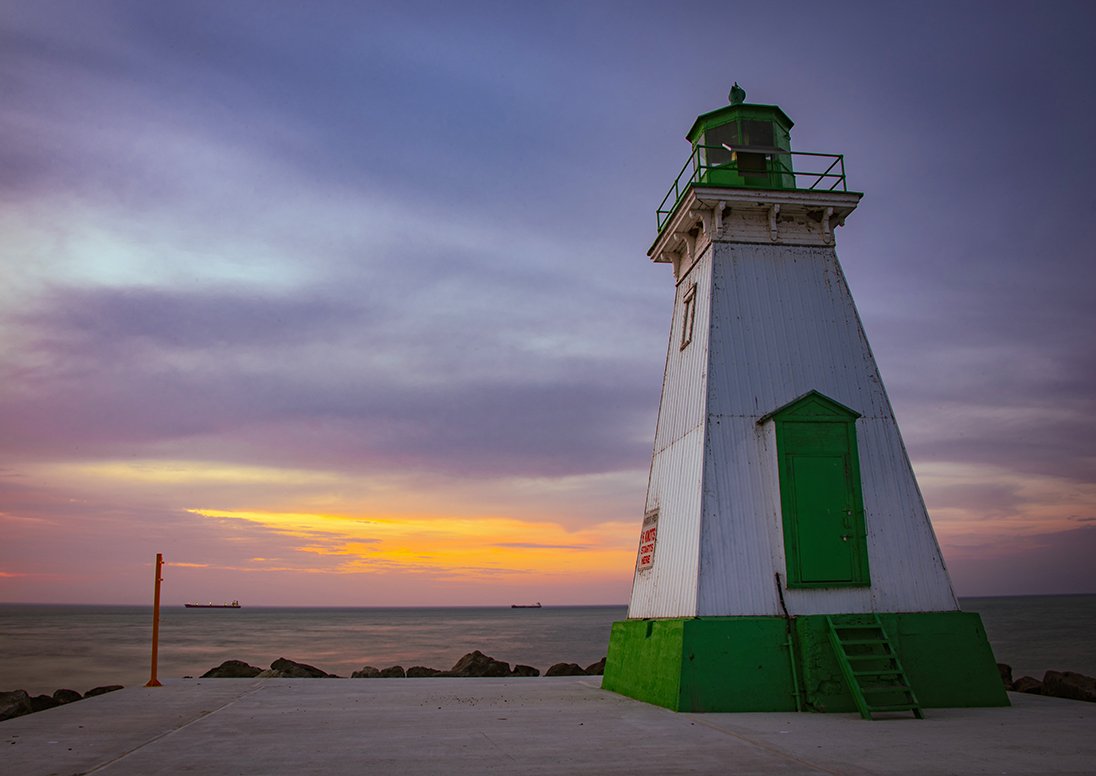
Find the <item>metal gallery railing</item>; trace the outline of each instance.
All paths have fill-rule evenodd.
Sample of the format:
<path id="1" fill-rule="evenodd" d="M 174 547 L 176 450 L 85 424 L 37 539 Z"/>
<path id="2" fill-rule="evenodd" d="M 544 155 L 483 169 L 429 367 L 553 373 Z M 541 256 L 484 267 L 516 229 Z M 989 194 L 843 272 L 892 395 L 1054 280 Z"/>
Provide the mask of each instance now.
<path id="1" fill-rule="evenodd" d="M 731 188 L 798 190 L 847 191 L 846 179 L 843 155 L 742 147 L 697 145 L 659 206 L 657 213 L 657 225 L 660 233 L 690 186 L 697 185 Z M 792 157 L 797 157 L 794 167 Z"/>

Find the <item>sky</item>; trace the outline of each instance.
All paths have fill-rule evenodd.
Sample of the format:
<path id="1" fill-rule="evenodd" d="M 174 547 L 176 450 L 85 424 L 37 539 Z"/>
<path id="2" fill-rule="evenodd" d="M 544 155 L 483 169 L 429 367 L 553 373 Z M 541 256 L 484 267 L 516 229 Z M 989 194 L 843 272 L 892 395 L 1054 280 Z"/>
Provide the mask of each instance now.
<path id="1" fill-rule="evenodd" d="M 683 137 L 697 115 L 722 106 L 735 80 L 754 102 L 779 105 L 794 119 L 793 149 L 845 154 L 849 187 L 866 195 L 837 237 L 839 252 L 959 596 L 1096 592 L 1096 223 L 1091 175 L 1096 171 L 1095 4 L 1060 2 L 784 3 L 779 6 L 722 2 L 69 2 L 0 0 L 0 602 L 149 603 L 155 553 L 165 554 L 164 602 L 240 600 L 249 604 L 363 606 L 627 603 L 644 498 L 674 291 L 669 268 L 647 260 L 658 204 L 690 152 Z"/>

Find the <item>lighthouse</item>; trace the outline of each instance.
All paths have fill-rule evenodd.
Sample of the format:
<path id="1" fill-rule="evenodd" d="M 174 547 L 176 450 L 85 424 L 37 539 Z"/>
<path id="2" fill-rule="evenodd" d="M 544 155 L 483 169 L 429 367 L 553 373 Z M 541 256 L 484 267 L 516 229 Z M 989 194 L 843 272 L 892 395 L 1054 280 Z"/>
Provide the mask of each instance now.
<path id="1" fill-rule="evenodd" d="M 629 616 L 612 627 L 603 688 L 679 711 L 857 711 L 868 720 L 890 711 L 921 717 L 925 708 L 1009 704 L 979 617 L 960 610 L 888 398 L 837 257 L 836 232 L 854 212 L 863 194 L 848 190 L 842 155 L 792 151 L 792 120 L 776 105 L 750 104 L 736 83 L 728 105 L 699 116 L 686 134 L 692 152 L 657 210 L 657 235 L 647 255 L 672 270 L 675 298 L 644 513 L 640 524 Z"/>

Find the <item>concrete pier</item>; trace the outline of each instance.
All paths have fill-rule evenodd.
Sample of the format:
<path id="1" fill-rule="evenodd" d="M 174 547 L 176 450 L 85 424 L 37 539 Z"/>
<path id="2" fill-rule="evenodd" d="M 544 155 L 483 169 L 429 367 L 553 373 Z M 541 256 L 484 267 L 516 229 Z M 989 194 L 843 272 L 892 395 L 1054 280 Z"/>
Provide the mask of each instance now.
<path id="1" fill-rule="evenodd" d="M 33 776 L 52 774 L 283 774 L 393 774 L 401 776 L 420 774 L 725 774 L 883 776 L 946 774 L 1093 774 L 1096 769 L 1096 704 L 1010 693 L 1011 708 L 929 709 L 925 720 L 899 718 L 865 722 L 855 714 L 763 713 L 705 714 L 676 713 L 601 690 L 598 677 L 517 679 L 376 679 L 170 680 L 161 688 L 131 688 L 0 723 L 0 766 L 5 773 Z"/>

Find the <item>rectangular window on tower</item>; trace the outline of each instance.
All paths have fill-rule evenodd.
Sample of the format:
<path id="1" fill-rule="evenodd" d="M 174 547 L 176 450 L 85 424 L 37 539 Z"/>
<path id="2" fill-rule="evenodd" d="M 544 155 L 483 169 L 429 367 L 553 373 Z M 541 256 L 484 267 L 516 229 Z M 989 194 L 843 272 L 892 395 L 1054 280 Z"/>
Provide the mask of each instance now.
<path id="1" fill-rule="evenodd" d="M 682 331 L 680 346 L 679 350 L 684 350 L 692 340 L 696 309 L 695 301 L 696 297 L 696 285 L 694 282 L 685 293 L 683 297 L 683 308 Z"/>

